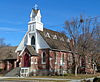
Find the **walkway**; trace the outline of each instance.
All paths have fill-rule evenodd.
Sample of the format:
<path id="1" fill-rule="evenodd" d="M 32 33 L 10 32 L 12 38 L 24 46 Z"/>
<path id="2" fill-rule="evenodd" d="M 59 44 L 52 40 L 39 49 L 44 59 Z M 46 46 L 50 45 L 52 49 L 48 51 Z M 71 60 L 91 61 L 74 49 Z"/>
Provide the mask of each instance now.
<path id="1" fill-rule="evenodd" d="M 62 81 L 68 81 L 68 82 L 79 82 L 84 79 L 32 78 L 32 77 L 0 77 L 0 82 L 4 81 L 3 82 L 15 82 L 16 79 L 17 79 L 17 81 L 16 82 L 36 82 L 36 80 L 48 80 L 44 82 L 51 81 L 53 80 L 54 81 L 54 80 L 62 80 Z M 90 79 L 90 80 L 93 80 L 93 78 L 88 78 L 86 80 L 89 80 Z M 6 79 L 13 79 L 14 80 L 6 81 Z M 32 81 L 32 80 L 35 80 L 35 81 Z M 22 81 L 21 79 L 23 79 Z M 39 81 L 37 81 L 37 82 L 39 82 Z M 18 80 L 19 79 L 19 80 Z"/>

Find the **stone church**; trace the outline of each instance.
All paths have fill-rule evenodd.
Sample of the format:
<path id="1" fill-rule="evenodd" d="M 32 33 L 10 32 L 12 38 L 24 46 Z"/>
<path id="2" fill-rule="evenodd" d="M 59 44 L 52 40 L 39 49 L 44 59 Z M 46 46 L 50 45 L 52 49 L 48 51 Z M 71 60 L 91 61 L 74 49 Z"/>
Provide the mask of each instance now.
<path id="1" fill-rule="evenodd" d="M 8 71 L 11 67 L 10 64 L 15 68 L 19 67 L 21 68 L 20 72 L 20 76 L 38 75 L 59 75 L 68 73 L 72 73 L 72 68 L 73 58 L 71 52 L 68 48 L 68 39 L 65 34 L 58 32 L 47 29 L 43 27 L 43 23 L 41 21 L 41 15 L 40 10 L 35 8 L 36 9 L 32 9 L 30 16 L 30 21 L 28 23 L 28 31 L 27 31 L 19 45 L 17 47 L 15 51 L 15 55 L 17 55 L 13 58 L 9 58 L 8 60 L 4 60 L 6 63 Z M 84 63 L 84 58 L 81 62 L 80 60 L 80 65 Z M 14 49 L 13 47 L 12 49 Z"/>

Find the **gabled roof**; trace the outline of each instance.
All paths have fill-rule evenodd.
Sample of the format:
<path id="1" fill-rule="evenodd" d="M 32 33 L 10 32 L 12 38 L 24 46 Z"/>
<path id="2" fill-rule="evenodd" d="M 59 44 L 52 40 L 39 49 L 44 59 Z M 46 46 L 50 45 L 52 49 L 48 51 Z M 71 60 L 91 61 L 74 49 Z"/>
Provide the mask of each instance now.
<path id="1" fill-rule="evenodd" d="M 37 54 L 33 47 L 28 45 L 26 47 L 31 55 L 36 55 Z"/>
<path id="2" fill-rule="evenodd" d="M 26 33 L 18 46 L 15 51 L 15 52 L 20 51 L 22 51 L 24 47 L 24 45 L 27 43 L 25 41 L 27 40 L 27 36 L 28 32 L 26 32 Z"/>
<path id="3" fill-rule="evenodd" d="M 37 55 L 36 51 L 35 51 L 33 46 L 29 45 L 26 45 L 23 49 L 19 55 L 20 57 L 22 55 L 24 51 L 28 51 L 31 56 L 37 56 Z"/>
<path id="4" fill-rule="evenodd" d="M 32 11 L 30 15 L 30 17 L 33 17 L 37 15 L 39 11 L 39 9 L 35 10 L 36 9 L 32 9 Z"/>
<path id="5" fill-rule="evenodd" d="M 40 9 L 35 10 L 34 8 L 32 9 L 35 14 L 37 14 L 39 10 Z"/>
<path id="6" fill-rule="evenodd" d="M 0 50 L 0 60 L 13 59 L 17 59 L 17 54 L 15 53 L 15 49 L 18 47 L 1 47 Z"/>
<path id="7" fill-rule="evenodd" d="M 65 34 L 58 32 L 54 31 L 44 28 L 43 31 L 39 31 L 38 29 L 38 31 L 43 38 L 50 47 L 51 49 L 64 50 L 68 51 L 67 44 L 67 39 L 68 39 Z"/>

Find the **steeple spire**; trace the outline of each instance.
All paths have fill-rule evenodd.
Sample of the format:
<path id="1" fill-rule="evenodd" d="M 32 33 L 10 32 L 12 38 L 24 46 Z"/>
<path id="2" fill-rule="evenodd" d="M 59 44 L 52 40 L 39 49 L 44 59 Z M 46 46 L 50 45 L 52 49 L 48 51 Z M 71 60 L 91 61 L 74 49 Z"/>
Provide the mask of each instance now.
<path id="1" fill-rule="evenodd" d="M 34 31 L 34 29 L 40 30 L 43 31 L 43 23 L 41 21 L 41 14 L 39 8 L 38 10 L 38 5 L 36 3 L 35 5 L 31 12 L 30 16 L 30 20 L 28 24 L 28 31 Z"/>
<path id="2" fill-rule="evenodd" d="M 35 3 L 34 9 L 37 10 L 38 9 L 38 5 L 36 4 Z"/>

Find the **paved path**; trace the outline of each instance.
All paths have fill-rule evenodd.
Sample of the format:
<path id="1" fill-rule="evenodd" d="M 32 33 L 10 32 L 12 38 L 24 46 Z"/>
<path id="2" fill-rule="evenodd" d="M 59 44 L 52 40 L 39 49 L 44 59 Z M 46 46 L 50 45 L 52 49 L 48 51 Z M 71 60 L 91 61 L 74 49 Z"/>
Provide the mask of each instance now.
<path id="1" fill-rule="evenodd" d="M 84 79 L 32 78 L 32 77 L 0 77 L 0 82 L 40 82 L 35 80 L 48 80 L 48 81 L 45 81 L 45 82 L 49 82 L 50 81 L 51 82 L 51 80 L 64 80 L 64 81 L 69 81 L 69 82 L 81 82 L 81 80 L 83 80 Z M 25 79 L 25 80 L 17 80 L 17 81 L 14 80 L 11 80 L 11 81 L 6 81 L 6 79 Z M 93 78 L 87 78 L 86 80 L 89 80 L 90 79 L 90 80 L 93 80 Z M 28 80 L 27 80 L 28 79 Z M 44 82 L 44 81 L 43 82 Z"/>

